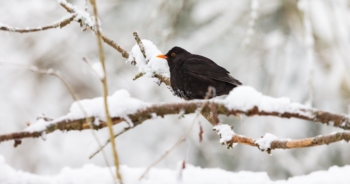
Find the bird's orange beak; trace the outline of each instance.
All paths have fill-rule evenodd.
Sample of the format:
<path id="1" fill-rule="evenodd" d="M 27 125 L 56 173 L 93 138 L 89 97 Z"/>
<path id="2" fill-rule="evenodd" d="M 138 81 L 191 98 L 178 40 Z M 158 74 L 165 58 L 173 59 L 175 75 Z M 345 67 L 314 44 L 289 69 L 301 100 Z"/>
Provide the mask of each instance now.
<path id="1" fill-rule="evenodd" d="M 167 56 L 162 54 L 156 56 L 159 58 L 166 59 L 167 59 Z"/>

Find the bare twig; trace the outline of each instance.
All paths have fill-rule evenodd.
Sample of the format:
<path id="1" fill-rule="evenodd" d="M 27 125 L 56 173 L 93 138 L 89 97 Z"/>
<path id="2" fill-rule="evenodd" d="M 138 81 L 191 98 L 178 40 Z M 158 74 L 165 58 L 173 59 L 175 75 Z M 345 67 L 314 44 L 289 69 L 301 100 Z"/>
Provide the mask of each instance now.
<path id="1" fill-rule="evenodd" d="M 71 14 L 70 16 L 63 18 L 50 25 L 40 27 L 32 28 L 18 28 L 6 25 L 0 23 L 0 30 L 4 31 L 21 33 L 25 33 L 42 31 L 50 29 L 58 28 L 58 27 L 62 28 L 67 25 L 74 20 L 74 18 L 78 15 L 74 14 Z"/>
<path id="2" fill-rule="evenodd" d="M 210 107 L 211 111 L 210 113 L 211 117 L 211 121 L 210 121 L 213 125 L 214 126 L 219 124 L 219 120 L 218 118 L 216 106 L 213 104 L 211 104 Z"/>
<path id="3" fill-rule="evenodd" d="M 88 59 L 84 57 L 82 58 L 84 62 L 88 65 L 91 71 L 94 75 L 95 77 L 101 81 L 101 77 L 100 76 L 92 66 L 88 60 L 86 60 Z"/>
<path id="4" fill-rule="evenodd" d="M 204 133 L 202 125 L 200 121 L 198 121 L 199 129 L 199 135 L 198 133 L 199 137 L 199 142 L 202 142 L 203 140 L 203 133 Z"/>
<path id="5" fill-rule="evenodd" d="M 197 110 L 196 115 L 192 122 L 190 127 L 186 133 L 167 151 L 160 157 L 155 161 L 148 167 L 147 168 L 140 177 L 139 180 L 143 179 L 145 175 L 149 172 L 150 169 L 156 165 L 162 160 L 170 153 L 174 150 L 183 142 L 184 142 L 192 130 L 199 116 L 203 109 L 207 104 L 209 102 L 204 102 Z M 213 88 L 211 87 L 209 87 L 205 99 L 207 100 L 213 93 Z"/>
<path id="6" fill-rule="evenodd" d="M 101 34 L 102 38 L 102 40 L 110 46 L 112 47 L 120 53 L 123 55 L 121 56 L 127 59 L 129 56 L 129 52 L 127 51 L 115 42 L 107 37 L 105 35 Z"/>
<path id="7" fill-rule="evenodd" d="M 92 153 L 89 157 L 89 159 L 91 159 L 102 150 L 110 143 L 110 139 L 109 139 L 100 147 L 99 148 L 99 149 Z M 131 127 L 130 126 L 123 129 L 123 130 L 118 133 L 114 135 L 114 138 L 116 138 L 127 131 L 133 127 Z"/>
<path id="8" fill-rule="evenodd" d="M 108 102 L 108 93 L 107 78 L 106 71 L 104 54 L 100 29 L 98 21 L 98 14 L 97 5 L 95 0 L 90 0 L 94 14 L 95 22 L 96 30 L 95 28 L 96 34 L 99 53 L 100 61 L 102 65 L 104 76 L 102 79 L 103 89 L 103 96 L 104 104 L 106 119 L 108 126 L 110 136 L 110 140 L 112 147 L 112 151 L 115 165 L 116 169 L 116 175 L 118 179 L 118 180 L 122 182 L 122 178 L 120 172 L 119 164 L 119 160 L 116 148 L 116 143 L 115 143 L 113 127 L 112 120 L 109 113 Z"/>
<path id="9" fill-rule="evenodd" d="M 148 62 L 145 51 L 145 48 L 140 38 L 139 37 L 137 32 L 135 31 L 134 30 L 133 34 L 138 45 L 145 59 L 147 65 Z M 134 78 L 132 79 L 135 80 L 136 80 L 141 77 L 144 76 L 145 73 L 139 72 L 141 73 L 136 74 Z M 136 61 L 132 61 L 131 63 L 132 65 L 136 65 Z"/>
<path id="10" fill-rule="evenodd" d="M 145 59 L 148 58 L 146 57 L 145 48 L 140 38 L 139 37 L 137 32 L 135 31 L 134 30 L 133 34 L 138 45 L 140 49 L 140 50 L 142 53 Z M 146 61 L 146 65 L 148 63 L 147 59 Z"/>
<path id="11" fill-rule="evenodd" d="M 134 80 L 136 80 L 144 75 L 146 73 L 139 73 L 136 75 L 135 76 L 133 79 Z"/>

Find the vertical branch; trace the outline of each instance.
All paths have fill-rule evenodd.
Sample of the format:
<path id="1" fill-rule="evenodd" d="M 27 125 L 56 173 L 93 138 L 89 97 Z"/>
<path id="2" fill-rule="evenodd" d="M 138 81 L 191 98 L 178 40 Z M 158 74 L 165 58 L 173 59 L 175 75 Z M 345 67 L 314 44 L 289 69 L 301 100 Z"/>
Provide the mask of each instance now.
<path id="1" fill-rule="evenodd" d="M 99 54 L 99 58 L 105 75 L 102 79 L 103 89 L 103 96 L 106 119 L 106 123 L 107 121 L 110 136 L 110 140 L 112 147 L 112 151 L 115 165 L 116 169 L 116 175 L 120 182 L 122 179 L 121 175 L 119 171 L 120 170 L 119 165 L 119 160 L 116 148 L 116 145 L 114 137 L 114 132 L 112 126 L 112 121 L 109 113 L 108 104 L 108 99 L 107 101 L 108 93 L 107 78 L 106 71 L 104 54 L 102 42 L 102 38 L 100 29 L 98 21 L 98 15 L 96 1 L 94 0 L 90 0 L 93 9 L 95 20 L 95 25 Z"/>
<path id="2" fill-rule="evenodd" d="M 138 45 L 145 59 L 146 59 L 145 47 L 144 46 L 141 40 L 138 35 L 139 34 L 135 31 L 134 30 L 133 34 Z M 148 63 L 146 60 L 146 65 Z"/>

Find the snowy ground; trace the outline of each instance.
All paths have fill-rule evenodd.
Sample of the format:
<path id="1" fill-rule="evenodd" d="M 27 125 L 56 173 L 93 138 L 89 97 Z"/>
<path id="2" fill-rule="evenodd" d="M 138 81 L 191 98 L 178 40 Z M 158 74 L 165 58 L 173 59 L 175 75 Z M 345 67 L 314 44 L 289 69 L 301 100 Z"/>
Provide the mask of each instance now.
<path id="1" fill-rule="evenodd" d="M 203 184 L 221 183 L 240 184 L 252 184 L 256 183 L 263 184 L 298 184 L 302 183 L 313 184 L 331 183 L 344 184 L 348 184 L 350 181 L 350 166 L 341 167 L 333 166 L 327 171 L 319 171 L 303 176 L 294 177 L 284 180 L 272 181 L 265 172 L 251 172 L 247 171 L 233 172 L 226 171 L 218 168 L 203 168 L 197 167 L 187 164 L 185 170 L 176 170 L 153 168 L 143 180 L 139 181 L 137 180 L 144 170 L 144 168 L 132 168 L 125 165 L 121 166 L 121 172 L 125 184 L 133 184 L 137 183 L 148 184 L 174 184 L 194 184 L 198 183 Z M 57 175 L 37 175 L 17 170 L 6 164 L 4 157 L 0 156 L 0 183 L 13 184 L 21 183 L 22 184 L 46 184 L 50 183 L 59 184 L 63 184 L 67 183 L 72 184 L 92 183 L 105 184 L 113 183 L 109 168 L 96 166 L 92 164 L 87 164 L 80 168 L 73 169 L 68 167 L 63 168 Z"/>

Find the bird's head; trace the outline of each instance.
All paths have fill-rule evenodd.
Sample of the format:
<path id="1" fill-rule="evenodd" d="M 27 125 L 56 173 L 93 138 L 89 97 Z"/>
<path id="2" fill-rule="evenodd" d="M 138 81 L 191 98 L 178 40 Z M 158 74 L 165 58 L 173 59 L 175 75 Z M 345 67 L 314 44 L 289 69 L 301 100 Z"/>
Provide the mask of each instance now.
<path id="1" fill-rule="evenodd" d="M 175 63 L 182 62 L 180 61 L 184 59 L 182 58 L 188 58 L 185 56 L 192 54 L 190 53 L 184 49 L 180 47 L 173 47 L 172 49 L 168 51 L 168 53 L 164 55 L 162 54 L 157 56 L 158 58 L 162 58 L 167 60 L 170 67 L 173 63 Z"/>

